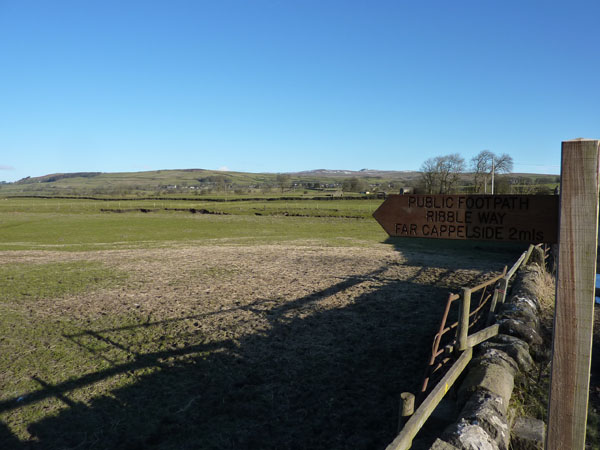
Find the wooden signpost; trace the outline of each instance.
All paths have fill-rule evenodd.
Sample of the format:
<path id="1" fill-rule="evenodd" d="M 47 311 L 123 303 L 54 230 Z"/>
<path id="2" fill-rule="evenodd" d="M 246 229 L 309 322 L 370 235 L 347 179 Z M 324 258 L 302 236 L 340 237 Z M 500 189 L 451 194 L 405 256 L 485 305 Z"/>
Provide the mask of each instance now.
<path id="1" fill-rule="evenodd" d="M 562 143 L 561 188 L 560 201 L 558 196 L 490 195 L 390 195 L 373 215 L 390 236 L 447 239 L 486 240 L 508 242 L 558 243 L 558 262 L 548 426 L 546 448 L 554 450 L 572 449 L 583 450 L 585 442 L 591 355 L 598 229 L 600 141 L 579 139 Z"/>
<path id="2" fill-rule="evenodd" d="M 390 195 L 373 215 L 390 236 L 503 241 L 511 242 L 556 243 L 558 236 L 558 196 L 550 195 Z"/>
<path id="3" fill-rule="evenodd" d="M 583 449 L 585 444 L 594 313 L 594 300 L 598 227 L 599 185 L 599 140 L 576 140 L 562 143 L 560 222 L 558 263 L 554 326 L 547 443 L 547 449 Z"/>

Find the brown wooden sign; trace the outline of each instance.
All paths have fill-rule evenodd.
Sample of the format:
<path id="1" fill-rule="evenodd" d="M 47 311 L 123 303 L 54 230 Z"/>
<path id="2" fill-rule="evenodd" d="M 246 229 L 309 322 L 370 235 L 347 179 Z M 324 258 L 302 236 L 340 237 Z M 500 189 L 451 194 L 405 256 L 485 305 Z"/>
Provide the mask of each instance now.
<path id="1" fill-rule="evenodd" d="M 390 195 L 375 212 L 373 216 L 390 236 L 431 238 L 505 241 L 509 242 L 556 243 L 558 238 L 558 225 L 559 197 L 554 195 Z"/>

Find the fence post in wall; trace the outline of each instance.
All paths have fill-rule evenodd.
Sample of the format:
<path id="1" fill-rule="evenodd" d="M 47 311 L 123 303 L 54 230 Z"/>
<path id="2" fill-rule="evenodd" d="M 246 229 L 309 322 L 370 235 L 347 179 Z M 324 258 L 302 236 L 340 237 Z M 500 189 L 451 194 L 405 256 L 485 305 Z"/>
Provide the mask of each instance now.
<path id="1" fill-rule="evenodd" d="M 398 434 L 404 425 L 408 420 L 414 413 L 415 395 L 409 392 L 403 392 L 400 396 L 401 410 L 401 414 L 399 419 L 398 428 Z"/>
<path id="2" fill-rule="evenodd" d="M 498 298 L 501 296 L 500 287 L 502 284 L 503 279 L 502 279 L 498 282 L 498 286 L 495 287 L 489 312 L 486 324 L 487 327 L 493 323 L 498 302 Z"/>
<path id="3" fill-rule="evenodd" d="M 594 313 L 594 299 L 598 227 L 600 140 L 578 140 L 562 142 L 559 244 L 551 378 L 546 449 L 559 449 L 583 450 L 585 443 Z"/>
<path id="4" fill-rule="evenodd" d="M 530 258 L 535 246 L 532 244 L 530 244 L 527 251 L 523 261 L 520 266 L 524 266 L 528 264 Z"/>
<path id="5" fill-rule="evenodd" d="M 462 300 L 460 304 L 458 334 L 457 342 L 459 351 L 463 351 L 467 349 L 467 341 L 469 325 L 469 320 L 471 297 L 471 289 L 462 287 Z"/>
<path id="6" fill-rule="evenodd" d="M 504 304 L 506 298 L 508 286 L 509 279 L 508 281 L 507 275 L 500 280 L 499 287 L 498 287 L 501 292 L 500 293 L 500 298 L 499 302 L 500 304 Z"/>

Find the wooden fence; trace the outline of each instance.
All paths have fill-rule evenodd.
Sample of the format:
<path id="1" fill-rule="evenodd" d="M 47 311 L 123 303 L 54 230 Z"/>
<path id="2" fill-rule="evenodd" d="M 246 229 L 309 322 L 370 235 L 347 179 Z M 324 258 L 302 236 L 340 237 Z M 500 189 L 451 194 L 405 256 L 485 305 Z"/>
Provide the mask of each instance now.
<path id="1" fill-rule="evenodd" d="M 386 450 L 407 450 L 411 447 L 413 439 L 459 376 L 467 366 L 472 357 L 474 346 L 498 334 L 499 324 L 491 324 L 497 305 L 504 303 L 509 282 L 519 268 L 526 263 L 535 246 L 531 245 L 509 270 L 505 267 L 502 274 L 474 287 L 462 289 L 461 294 L 450 294 L 443 315 L 439 331 L 434 338 L 431 357 L 417 402 L 419 406 L 415 412 L 411 406 L 415 396 L 409 393 L 403 393 L 401 397 L 403 402 L 400 420 L 401 431 Z M 451 307 L 456 300 L 460 299 L 458 321 L 447 326 L 447 321 Z M 476 307 L 472 301 L 477 292 L 479 296 Z M 449 332 L 455 329 L 456 333 L 451 338 Z"/>

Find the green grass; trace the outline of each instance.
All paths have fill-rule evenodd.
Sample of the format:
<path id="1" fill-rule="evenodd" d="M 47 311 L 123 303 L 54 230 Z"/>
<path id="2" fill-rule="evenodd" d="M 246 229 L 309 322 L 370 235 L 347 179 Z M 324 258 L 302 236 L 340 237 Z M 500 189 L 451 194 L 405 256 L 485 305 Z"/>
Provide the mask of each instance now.
<path id="1" fill-rule="evenodd" d="M 0 422 L 10 427 L 14 436 L 22 441 L 31 440 L 32 430 L 31 425 L 55 417 L 69 407 L 82 407 L 99 395 L 135 384 L 139 377 L 157 371 L 157 365 L 136 364 L 127 372 L 132 356 L 161 348 L 162 342 L 158 340 L 158 333 L 168 336 L 172 333 L 168 325 L 155 330 L 151 337 L 140 326 L 141 319 L 132 314 L 111 314 L 98 317 L 91 321 L 79 321 L 66 314 L 62 317 L 42 311 L 33 313 L 26 308 L 10 307 L 0 304 L 1 313 L 0 326 L 3 350 L 0 354 L 2 392 L 0 396 Z M 117 328 L 119 332 L 103 332 L 101 339 L 93 333 L 93 329 L 106 329 Z M 13 447 L 0 437 L 0 443 L 6 448 L 22 448 L 18 445 Z M 123 368 L 115 371 L 114 366 Z"/>
<path id="2" fill-rule="evenodd" d="M 72 435 L 77 435 L 81 422 L 67 420 L 60 432 L 55 432 L 53 425 L 45 425 L 59 415 L 83 409 L 89 413 L 83 419 L 88 426 L 97 418 L 87 406 L 99 398 L 108 399 L 107 393 L 120 389 L 135 389 L 141 378 L 157 373 L 169 366 L 172 362 L 144 356 L 150 354 L 169 354 L 179 346 L 187 334 L 181 329 L 188 324 L 183 320 L 147 325 L 148 318 L 135 308 L 106 311 L 101 305 L 93 312 L 77 301 L 71 301 L 70 296 L 109 289 L 114 297 L 115 288 L 135 289 L 136 284 L 129 286 L 129 275 L 96 261 L 4 264 L 0 265 L 0 375 L 0 448 L 21 448 L 38 432 L 58 443 L 56 448 L 71 448 L 71 444 L 63 439 L 62 434 L 72 421 Z M 131 418 L 126 423 L 136 435 L 144 435 L 146 424 Z M 85 448 L 93 447 L 98 437 L 90 441 L 83 437 L 77 443 L 86 442 Z M 112 406 L 115 418 L 124 405 L 118 403 Z M 10 428 L 10 434 L 6 434 L 4 426 Z M 228 275 L 213 268 L 221 276 Z"/>
<path id="3" fill-rule="evenodd" d="M 191 209 L 204 210 L 216 214 L 241 215 L 284 215 L 318 217 L 335 217 L 370 218 L 372 214 L 382 202 L 382 200 L 283 200 L 271 199 L 247 201 L 197 201 L 163 200 L 99 201 L 92 200 L 11 198 L 12 199 L 0 199 L 0 213 L 45 213 L 78 214 L 121 212 L 139 212 L 142 208 L 155 214 L 160 213 L 169 213 L 179 209 L 189 213 Z"/>
<path id="4" fill-rule="evenodd" d="M 386 236 L 382 229 L 370 216 L 382 201 L 359 200 L 354 201 L 292 202 L 240 202 L 204 204 L 172 201 L 152 202 L 103 202 L 79 200 L 35 199 L 0 200 L 0 250 L 83 250 L 152 247 L 170 245 L 176 243 L 199 244 L 223 243 L 238 244 L 254 244 L 299 241 L 321 241 L 326 245 L 368 244 L 384 241 Z M 201 209 L 205 207 L 228 215 L 196 214 L 171 210 L 185 207 Z M 159 209 L 152 213 L 132 212 L 120 213 L 99 211 L 100 209 Z M 344 218 L 338 216 L 365 217 L 361 218 Z"/>
<path id="5" fill-rule="evenodd" d="M 60 297 L 71 294 L 76 294 L 114 285 L 121 282 L 126 278 L 126 274 L 117 272 L 97 262 L 59 262 L 61 263 L 37 264 L 6 264 L 0 265 L 0 302 L 7 303 L 30 301 L 46 298 Z"/>
<path id="6" fill-rule="evenodd" d="M 386 236 L 377 223 L 353 219 L 282 217 L 222 216 L 198 216 L 176 215 L 152 216 L 141 214 L 113 215 L 84 215 L 78 216 L 62 215 L 22 214 L 14 217 L 3 217 L 0 223 L 0 250 L 22 250 L 41 249 L 64 250 L 83 250 L 150 247 L 169 245 L 176 243 L 203 244 L 219 243 L 246 244 L 276 243 L 303 240 L 322 240 L 329 245 L 342 245 L 350 239 L 374 243 L 384 241 Z"/>
<path id="7" fill-rule="evenodd" d="M 47 384 L 55 384 L 109 367 L 108 358 L 115 358 L 106 352 L 107 343 L 90 341 L 85 347 L 66 336 L 80 332 L 82 325 L 66 311 L 48 311 L 47 306 L 39 308 L 39 302 L 62 298 L 81 293 L 86 293 L 109 287 L 117 287 L 126 282 L 127 274 L 114 270 L 98 262 L 69 262 L 4 264 L 0 265 L 0 332 L 2 347 L 0 354 L 0 381 L 3 387 L 0 397 L 0 404 L 10 409 L 12 404 L 26 402 L 27 396 L 43 388 Z M 22 409 L 19 415 L 8 413 L 0 414 L 3 422 L 17 429 L 22 425 L 55 413 L 63 407 L 62 403 L 48 399 Z M 131 323 L 133 316 L 107 315 L 97 319 L 97 323 L 118 324 Z M 89 352 L 99 355 L 105 352 L 105 358 L 89 358 Z M 19 437 L 24 438 L 26 433 L 23 429 Z"/>
<path id="8" fill-rule="evenodd" d="M 18 198 L 5 198 L 0 200 L 0 213 L 16 213 L 20 212 L 39 213 L 79 214 L 100 213 L 108 214 L 112 211 L 138 212 L 142 209 L 150 210 L 153 214 L 173 212 L 174 208 L 188 211 L 191 209 L 200 210 L 204 209 L 212 213 L 238 215 L 284 215 L 318 217 L 333 217 L 370 218 L 372 214 L 383 201 L 379 199 L 323 200 L 280 200 L 276 198 L 267 198 L 263 200 L 237 201 L 231 199 L 226 201 L 188 200 L 117 200 L 111 201 L 105 200 Z"/>

